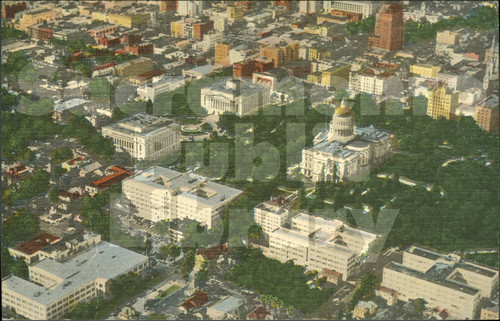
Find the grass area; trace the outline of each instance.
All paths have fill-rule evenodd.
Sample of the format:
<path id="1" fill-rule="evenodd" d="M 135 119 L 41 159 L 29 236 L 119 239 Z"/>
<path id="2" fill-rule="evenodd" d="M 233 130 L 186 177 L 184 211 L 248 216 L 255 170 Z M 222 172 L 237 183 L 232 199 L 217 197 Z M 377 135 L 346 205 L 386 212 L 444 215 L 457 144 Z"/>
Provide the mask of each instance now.
<path id="1" fill-rule="evenodd" d="M 499 255 L 498 251 L 493 253 L 468 253 L 465 255 L 465 259 L 469 261 L 474 262 L 492 267 L 493 268 L 498 269 L 499 267 Z"/>
<path id="2" fill-rule="evenodd" d="M 179 285 L 175 284 L 176 285 L 173 285 L 166 290 L 162 292 L 158 295 L 158 298 L 162 299 L 167 297 L 174 293 L 175 292 L 180 288 Z"/>

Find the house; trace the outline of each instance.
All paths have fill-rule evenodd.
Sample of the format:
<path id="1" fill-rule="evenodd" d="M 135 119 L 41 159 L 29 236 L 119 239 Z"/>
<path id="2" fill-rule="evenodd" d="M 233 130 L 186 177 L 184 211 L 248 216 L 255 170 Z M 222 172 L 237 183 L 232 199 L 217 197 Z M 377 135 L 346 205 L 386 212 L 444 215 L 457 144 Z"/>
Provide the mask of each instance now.
<path id="1" fill-rule="evenodd" d="M 327 282 L 333 283 L 333 284 L 337 285 L 340 283 L 338 282 L 342 280 L 342 274 L 334 270 L 333 270 L 325 268 L 323 270 L 323 276 L 326 276 L 327 278 Z"/>
<path id="2" fill-rule="evenodd" d="M 260 306 L 256 308 L 247 315 L 247 319 L 250 320 L 259 320 L 270 319 L 270 314 L 268 310 L 263 306 Z"/>
<path id="3" fill-rule="evenodd" d="M 205 305 L 208 301 L 208 294 L 200 290 L 197 290 L 190 298 L 183 302 L 179 308 L 179 309 L 185 313 L 190 311 L 197 307 L 200 307 Z"/>
<path id="4" fill-rule="evenodd" d="M 74 168 L 79 168 L 80 164 L 84 161 L 85 158 L 82 156 L 78 156 L 80 157 L 77 157 L 62 163 L 60 166 L 68 171 L 69 171 Z"/>
<path id="5" fill-rule="evenodd" d="M 372 301 L 359 301 L 357 305 L 355 307 L 353 313 L 353 318 L 358 319 L 363 319 L 367 317 L 369 315 L 374 313 L 377 307 L 377 305 Z"/>
<path id="6" fill-rule="evenodd" d="M 98 180 L 93 182 L 85 187 L 85 191 L 89 193 L 91 197 L 100 191 L 129 177 L 133 175 L 133 173 L 121 167 L 117 166 L 112 166 L 109 170 L 115 173 L 104 177 Z"/>
<path id="7" fill-rule="evenodd" d="M 387 301 L 387 305 L 390 306 L 394 305 L 398 300 L 398 292 L 394 290 L 381 286 L 375 291 L 376 295 L 381 297 L 382 298 Z"/>

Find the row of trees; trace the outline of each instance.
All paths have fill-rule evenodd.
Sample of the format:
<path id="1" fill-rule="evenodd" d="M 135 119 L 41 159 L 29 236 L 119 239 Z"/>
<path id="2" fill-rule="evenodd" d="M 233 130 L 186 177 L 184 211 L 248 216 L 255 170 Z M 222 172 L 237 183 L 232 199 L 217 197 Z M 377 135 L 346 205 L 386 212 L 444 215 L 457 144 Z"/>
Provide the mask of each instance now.
<path id="1" fill-rule="evenodd" d="M 50 175 L 46 171 L 42 170 L 36 170 L 29 176 L 23 179 L 17 188 L 7 188 L 2 196 L 2 201 L 7 205 L 16 203 L 20 201 L 37 195 L 41 193 L 47 192 L 49 185 L 49 179 Z"/>

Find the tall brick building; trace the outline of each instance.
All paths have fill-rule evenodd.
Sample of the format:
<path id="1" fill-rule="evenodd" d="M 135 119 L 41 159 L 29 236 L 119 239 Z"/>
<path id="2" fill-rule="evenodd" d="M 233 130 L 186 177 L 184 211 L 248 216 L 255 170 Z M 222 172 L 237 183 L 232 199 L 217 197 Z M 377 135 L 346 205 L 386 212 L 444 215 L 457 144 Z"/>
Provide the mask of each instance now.
<path id="1" fill-rule="evenodd" d="M 177 1 L 178 0 L 162 0 L 159 5 L 160 7 L 159 11 L 162 12 L 176 11 L 178 6 Z"/>
<path id="2" fill-rule="evenodd" d="M 11 4 L 5 4 L 8 3 L 7 0 L 4 5 L 3 3 L 2 6 L 2 18 L 6 18 L 9 19 L 14 18 L 16 13 L 23 11 L 27 9 L 27 4 L 24 2 L 19 2 Z"/>
<path id="3" fill-rule="evenodd" d="M 497 95 L 493 95 L 480 102 L 475 108 L 475 115 L 477 123 L 482 129 L 491 133 L 499 133 L 499 98 Z"/>
<path id="4" fill-rule="evenodd" d="M 388 50 L 401 50 L 403 47 L 403 9 L 399 3 L 394 3 L 390 4 L 384 4 L 377 15 L 377 18 L 375 30 L 375 35 L 370 37 L 369 40 L 370 46 Z"/>

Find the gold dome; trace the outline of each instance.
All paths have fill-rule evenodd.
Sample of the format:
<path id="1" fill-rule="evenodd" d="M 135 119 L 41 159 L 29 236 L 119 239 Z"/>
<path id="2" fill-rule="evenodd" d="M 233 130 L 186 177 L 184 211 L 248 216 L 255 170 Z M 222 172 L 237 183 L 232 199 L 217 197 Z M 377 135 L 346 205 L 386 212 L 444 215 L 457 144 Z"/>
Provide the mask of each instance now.
<path id="1" fill-rule="evenodd" d="M 335 115 L 345 116 L 350 115 L 354 112 L 352 110 L 351 108 L 346 106 L 344 102 L 344 100 L 343 99 L 340 105 L 335 111 Z"/>

